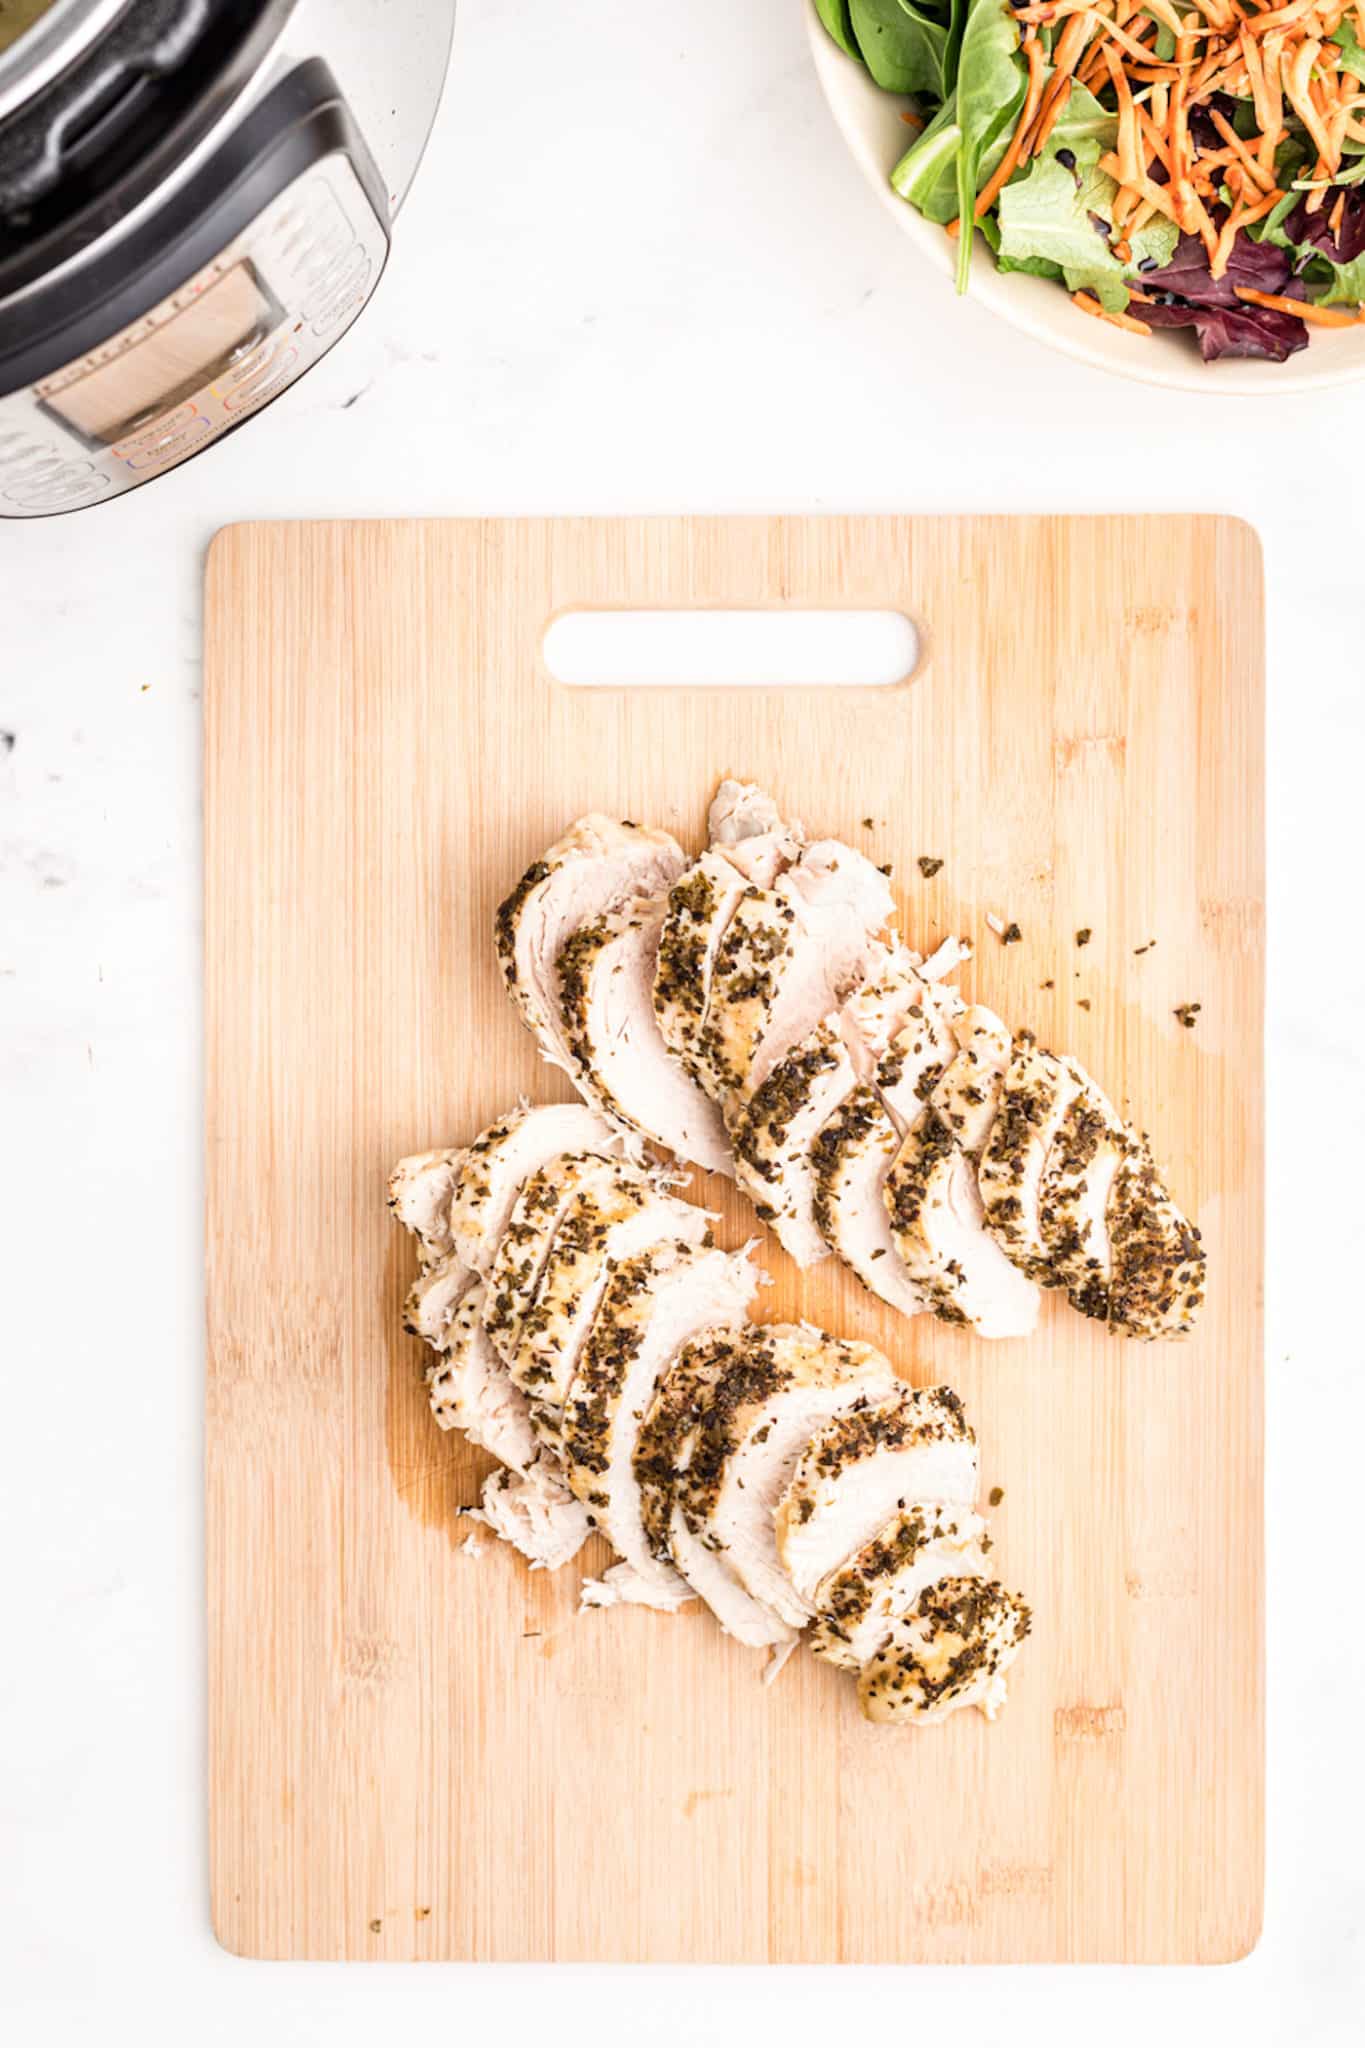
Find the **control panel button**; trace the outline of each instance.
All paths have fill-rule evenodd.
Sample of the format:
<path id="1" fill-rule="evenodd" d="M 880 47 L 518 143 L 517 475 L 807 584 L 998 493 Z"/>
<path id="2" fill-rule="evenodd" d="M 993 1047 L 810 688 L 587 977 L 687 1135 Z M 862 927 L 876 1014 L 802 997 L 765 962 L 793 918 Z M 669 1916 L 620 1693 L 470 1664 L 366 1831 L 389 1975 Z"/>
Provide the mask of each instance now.
<path id="1" fill-rule="evenodd" d="M 192 400 L 184 403 L 146 423 L 114 445 L 113 452 L 117 458 L 125 458 L 145 454 L 156 449 L 170 439 L 196 417 L 196 405 Z"/>
<path id="2" fill-rule="evenodd" d="M 297 359 L 298 350 L 291 348 L 275 363 L 271 365 L 267 375 L 228 394 L 223 400 L 224 410 L 230 414 L 244 410 L 268 396 L 273 395 L 292 381 L 290 373 Z"/>
<path id="3" fill-rule="evenodd" d="M 212 433 L 211 422 L 196 415 L 183 427 L 149 440 L 143 447 L 123 458 L 127 469 L 138 473 L 160 467 L 179 459 Z"/>
<path id="4" fill-rule="evenodd" d="M 27 510 L 54 509 L 101 488 L 107 480 L 98 475 L 92 463 L 70 463 L 39 482 L 7 489 L 4 494 L 6 499 Z"/>
<path id="5" fill-rule="evenodd" d="M 320 308 L 313 322 L 311 333 L 320 338 L 334 331 L 362 306 L 367 296 L 373 275 L 373 264 L 367 259 L 362 269 L 343 291 Z"/>

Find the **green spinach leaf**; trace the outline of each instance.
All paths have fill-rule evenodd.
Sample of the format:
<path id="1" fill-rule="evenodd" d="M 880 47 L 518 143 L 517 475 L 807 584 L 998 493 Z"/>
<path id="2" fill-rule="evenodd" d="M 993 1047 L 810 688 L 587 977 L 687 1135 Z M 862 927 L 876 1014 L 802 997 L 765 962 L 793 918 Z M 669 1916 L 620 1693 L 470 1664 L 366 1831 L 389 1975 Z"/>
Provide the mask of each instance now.
<path id="1" fill-rule="evenodd" d="M 833 40 L 851 56 L 857 58 L 861 55 L 854 34 L 851 21 L 849 0 L 815 0 L 816 11 L 824 27 Z"/>
<path id="2" fill-rule="evenodd" d="M 1007 145 L 1009 131 L 1023 104 L 1028 74 L 1019 49 L 1020 31 L 1007 0 L 970 0 L 958 58 L 956 86 L 957 120 L 963 134 L 956 161 L 958 217 L 961 221 L 957 278 L 959 292 L 967 288 L 972 251 L 975 205 L 987 155 L 995 144 Z"/>
<path id="3" fill-rule="evenodd" d="M 943 20 L 909 0 L 848 0 L 847 10 L 854 36 L 867 68 L 877 84 L 888 91 L 928 95 L 937 100 L 944 99 L 949 86 L 948 61 L 952 17 Z"/>
<path id="4" fill-rule="evenodd" d="M 956 119 L 956 94 L 951 92 L 940 109 L 896 166 L 891 175 L 892 188 L 930 220 L 944 225 L 957 216 L 956 162 L 962 134 Z"/>

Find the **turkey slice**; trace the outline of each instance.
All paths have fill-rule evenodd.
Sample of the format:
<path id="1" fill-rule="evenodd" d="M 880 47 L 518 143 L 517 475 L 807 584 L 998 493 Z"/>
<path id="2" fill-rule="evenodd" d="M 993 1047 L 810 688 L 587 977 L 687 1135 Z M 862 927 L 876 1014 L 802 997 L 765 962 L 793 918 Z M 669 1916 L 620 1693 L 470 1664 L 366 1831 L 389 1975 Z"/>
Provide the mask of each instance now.
<path id="1" fill-rule="evenodd" d="M 1097 1087 L 1089 1083 L 1073 1101 L 1062 1122 L 1044 1170 L 1039 1192 L 1040 1227 L 1049 1263 L 1050 1284 L 1065 1287 L 1071 1304 L 1086 1316 L 1107 1320 L 1110 1307 L 1111 1258 L 1107 1212 L 1119 1168 L 1134 1143 L 1124 1124 Z"/>
<path id="2" fill-rule="evenodd" d="M 638 1171 L 621 1165 L 614 1179 L 577 1193 L 561 1215 L 535 1297 L 519 1323 L 512 1345 L 504 1353 L 513 1376 L 539 1407 L 561 1406 L 615 1265 L 660 1240 L 672 1238 L 691 1244 L 710 1243 L 711 1215 L 665 1192 Z"/>
<path id="3" fill-rule="evenodd" d="M 559 1155 L 589 1151 L 612 1154 L 621 1150 L 621 1141 L 600 1116 L 580 1103 L 529 1106 L 523 1103 L 491 1124 L 474 1140 L 461 1157 L 449 1203 L 449 1237 L 463 1264 L 488 1277 L 518 1195 L 531 1176 Z"/>
<path id="4" fill-rule="evenodd" d="M 403 1158 L 395 1167 L 388 1181 L 388 1203 L 402 1225 L 417 1238 L 419 1258 L 425 1265 L 442 1259 L 453 1249 L 449 1217 L 452 1195 L 466 1156 L 461 1148 L 442 1148 Z"/>
<path id="5" fill-rule="evenodd" d="M 614 1125 L 639 1134 L 706 1171 L 735 1172 L 732 1152 L 718 1108 L 668 1051 L 654 1008 L 655 971 L 668 900 L 661 897 L 637 900 L 619 912 L 607 913 L 581 927 L 567 939 L 557 962 L 564 1035 L 575 1064 L 575 1081 L 588 1100 Z"/>
<path id="6" fill-rule="evenodd" d="M 800 1629 L 814 1610 L 793 1586 L 778 1557 L 774 1516 L 797 1461 L 814 1432 L 857 1402 L 892 1392 L 899 1383 L 886 1357 L 868 1344 L 839 1341 L 805 1325 L 754 1327 L 746 1334 L 738 1358 L 718 1382 L 701 1417 L 690 1460 L 678 1479 L 673 1516 L 675 1561 L 690 1579 L 690 1562 L 677 1551 L 679 1525 L 704 1548 L 761 1611 L 789 1629 Z M 704 1598 L 715 1604 L 706 1586 L 697 1585 Z"/>
<path id="7" fill-rule="evenodd" d="M 527 1558 L 533 1569 L 558 1570 L 575 1556 L 592 1530 L 585 1508 L 544 1464 L 535 1466 L 524 1476 L 500 1466 L 485 1479 L 481 1494 L 481 1508 L 464 1510 L 467 1518 L 483 1524 Z"/>
<path id="8" fill-rule="evenodd" d="M 444 1351 L 448 1345 L 453 1317 L 458 1306 L 473 1285 L 476 1277 L 462 1262 L 456 1253 L 452 1252 L 432 1264 L 421 1268 L 406 1296 L 402 1316 L 402 1327 L 409 1333 L 420 1337 L 434 1349 Z"/>
<path id="9" fill-rule="evenodd" d="M 801 851 L 801 827 L 784 824 L 772 799 L 754 785 L 723 781 L 709 810 L 708 829 L 711 845 L 670 888 L 660 939 L 654 989 L 655 1012 L 665 1045 L 695 1079 L 706 1077 L 703 1040 L 716 953 L 746 887 L 768 888 Z"/>
<path id="10" fill-rule="evenodd" d="M 670 1533 L 677 1476 L 684 1467 L 694 1442 L 697 1424 L 715 1386 L 736 1355 L 738 1332 L 724 1330 L 686 1343 L 660 1383 L 643 1417 L 633 1457 L 633 1467 L 639 1493 L 642 1527 L 652 1557 L 666 1561 L 670 1558 Z"/>
<path id="11" fill-rule="evenodd" d="M 535 1301 L 561 1218 L 580 1193 L 617 1187 L 619 1176 L 637 1171 L 606 1152 L 595 1150 L 555 1155 L 528 1177 L 517 1195 L 491 1263 L 484 1308 L 485 1323 L 496 1349 L 506 1358 L 513 1356 L 524 1318 Z"/>
<path id="12" fill-rule="evenodd" d="M 708 1331 L 742 1322 L 758 1281 L 749 1257 L 667 1240 L 623 1261 L 611 1274 L 566 1395 L 560 1435 L 567 1482 L 628 1569 L 637 1601 L 656 1588 L 662 1605 L 673 1607 L 686 1592 L 676 1572 L 653 1554 L 646 1536 L 633 1460 L 643 1421 L 659 1384 L 682 1348 Z M 626 1576 L 617 1569 L 614 1582 L 619 1586 Z"/>
<path id="13" fill-rule="evenodd" d="M 939 1319 L 972 1327 L 983 1337 L 1000 1338 L 1030 1335 L 1037 1322 L 1040 1291 L 1015 1267 L 986 1230 L 974 1164 L 938 1111 L 930 1108 L 906 1136 L 885 1180 L 884 1197 L 894 1242 L 910 1280 L 922 1290 Z"/>
<path id="14" fill-rule="evenodd" d="M 825 1240 L 874 1295 L 908 1316 L 922 1313 L 932 1302 L 904 1264 L 885 1199 L 888 1177 L 902 1141 L 876 1089 L 864 1084 L 856 1088 L 816 1138 L 810 1151 L 815 1184 L 814 1211 L 816 1224 Z"/>
<path id="15" fill-rule="evenodd" d="M 939 1580 L 924 1590 L 909 1613 L 892 1623 L 886 1640 L 863 1665 L 858 1682 L 859 1703 L 866 1718 L 878 1723 L 939 1722 L 961 1708 L 975 1706 L 992 1721 L 1007 1698 L 1005 1675 L 1029 1631 L 1031 1619 L 1027 1606 L 997 1582 L 964 1576 Z"/>
<path id="16" fill-rule="evenodd" d="M 722 1097 L 754 1094 L 778 1061 L 865 981 L 878 952 L 876 937 L 894 913 L 894 902 L 885 877 L 863 854 L 835 840 L 809 844 L 796 864 L 780 875 L 770 891 L 751 887 L 743 893 L 717 951 L 702 1044 L 705 1085 Z"/>
<path id="17" fill-rule="evenodd" d="M 883 1079 L 896 1088 L 909 1062 L 948 1029 L 936 1019 L 939 1002 L 956 1000 L 947 991 L 929 991 L 919 974 L 917 958 L 900 944 L 876 949 L 868 982 L 779 1060 L 737 1117 L 734 1140 L 739 1182 L 789 1253 L 805 1268 L 830 1250 L 815 1216 L 817 1181 L 812 1146 L 860 1082 Z M 903 1026 L 910 1026 L 903 1050 L 892 1056 L 890 1048 Z M 935 1012 L 933 1024 L 921 1023 L 930 1007 Z"/>
<path id="18" fill-rule="evenodd" d="M 728 778 L 721 782 L 708 812 L 707 836 L 711 845 L 722 849 L 747 878 L 768 886 L 780 868 L 797 858 L 805 835 L 799 821 L 784 821 L 775 800 L 757 785 Z"/>
<path id="19" fill-rule="evenodd" d="M 978 1178 L 986 1226 L 1018 1270 L 1042 1284 L 1056 1284 L 1040 1214 L 1040 1191 L 1045 1167 L 1068 1111 L 1086 1086 L 1086 1076 L 1071 1063 L 1041 1049 L 1030 1032 L 1021 1032 L 1014 1040 L 1010 1062 L 1003 1077 L 998 1105 L 979 1163 Z"/>
<path id="20" fill-rule="evenodd" d="M 1116 1334 L 1146 1340 L 1187 1335 L 1204 1300 L 1207 1262 L 1200 1233 L 1173 1202 L 1156 1167 L 1146 1138 L 1131 1134 L 1133 1143 L 1117 1171 L 1108 1204 L 1107 1225 L 1111 1254 L 1109 1325 Z"/>
<path id="21" fill-rule="evenodd" d="M 581 925 L 637 896 L 664 893 L 686 865 L 686 857 L 671 835 L 594 812 L 582 818 L 528 870 L 497 911 L 494 928 L 497 954 L 508 989 L 549 1062 L 574 1072 L 560 1017 L 555 963 L 565 938 Z"/>
<path id="22" fill-rule="evenodd" d="M 823 1578 L 814 1595 L 818 1615 L 808 1638 L 814 1654 L 847 1669 L 859 1670 L 886 1640 L 892 1624 L 912 1609 L 925 1589 L 942 1578 L 988 1577 L 989 1538 L 985 1519 L 961 1502 L 915 1501 L 900 1510 L 846 1562 Z"/>
<path id="23" fill-rule="evenodd" d="M 527 1398 L 512 1380 L 506 1366 L 490 1344 L 482 1320 L 484 1287 L 475 1283 L 459 1300 L 451 1320 L 442 1357 L 428 1368 L 426 1377 L 432 1414 L 441 1429 L 461 1428 L 476 1447 L 486 1450 L 515 1472 L 525 1475 L 545 1456 L 533 1427 Z"/>
<path id="24" fill-rule="evenodd" d="M 978 1458 L 974 1434 L 966 1422 L 961 1402 L 951 1388 L 944 1386 L 925 1391 L 901 1387 L 879 1401 L 861 1401 L 817 1430 L 802 1451 L 776 1512 L 776 1540 L 779 1559 L 798 1596 L 815 1610 L 820 1583 L 866 1544 L 897 1510 L 912 1501 L 954 1502 L 968 1508 L 975 1498 L 978 1484 Z"/>
<path id="25" fill-rule="evenodd" d="M 1004 1076 L 1012 1055 L 1012 1034 L 995 1013 L 978 1004 L 968 1007 L 952 1026 L 958 1047 L 929 1099 L 963 1151 L 973 1156 L 982 1153 L 995 1119 Z"/>

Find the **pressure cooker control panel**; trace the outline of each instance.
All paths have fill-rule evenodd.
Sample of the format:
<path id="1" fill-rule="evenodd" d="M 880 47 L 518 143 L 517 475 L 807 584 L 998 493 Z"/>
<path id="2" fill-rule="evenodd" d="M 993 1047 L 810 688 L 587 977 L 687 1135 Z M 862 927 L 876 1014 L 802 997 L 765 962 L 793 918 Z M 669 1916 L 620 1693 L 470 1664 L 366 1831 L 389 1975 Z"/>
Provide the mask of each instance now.
<path id="1" fill-rule="evenodd" d="M 94 504 L 164 472 L 237 425 L 281 392 L 326 352 L 357 316 L 378 280 L 388 253 L 388 236 L 346 154 L 339 150 L 312 163 L 206 266 L 134 323 L 36 383 L 0 398 L 0 517 L 41 516 Z"/>

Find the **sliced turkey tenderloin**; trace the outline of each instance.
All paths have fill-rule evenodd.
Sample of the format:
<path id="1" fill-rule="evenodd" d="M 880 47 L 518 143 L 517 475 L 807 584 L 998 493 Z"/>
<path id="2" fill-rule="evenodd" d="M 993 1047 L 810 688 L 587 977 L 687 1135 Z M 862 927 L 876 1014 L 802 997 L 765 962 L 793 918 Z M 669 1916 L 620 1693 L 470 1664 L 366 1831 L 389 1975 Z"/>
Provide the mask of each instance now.
<path id="1" fill-rule="evenodd" d="M 440 1260 L 453 1249 L 449 1218 L 452 1195 L 466 1155 L 461 1148 L 441 1148 L 400 1159 L 388 1181 L 388 1203 L 401 1224 L 417 1239 L 419 1257 L 425 1265 Z"/>
<path id="2" fill-rule="evenodd" d="M 775 1512 L 777 1555 L 798 1596 L 815 1610 L 820 1583 L 874 1537 L 895 1511 L 913 1501 L 953 1502 L 969 1508 L 978 1490 L 978 1459 L 974 1434 L 966 1423 L 961 1402 L 950 1387 L 927 1390 L 900 1388 L 881 1400 L 860 1403 L 818 1429 L 802 1451 Z"/>
<path id="3" fill-rule="evenodd" d="M 620 1177 L 638 1171 L 607 1152 L 595 1150 L 555 1155 L 528 1177 L 516 1197 L 491 1263 L 484 1309 L 486 1327 L 498 1352 L 509 1360 L 514 1353 L 524 1318 L 535 1301 L 561 1218 L 581 1193 L 618 1186 Z"/>
<path id="4" fill-rule="evenodd" d="M 584 1507 L 552 1473 L 550 1466 L 543 1462 L 521 1476 L 502 1466 L 488 1475 L 481 1492 L 481 1508 L 464 1510 L 467 1518 L 482 1523 L 527 1558 L 533 1569 L 557 1570 L 574 1557 L 592 1530 Z"/>
<path id="5" fill-rule="evenodd" d="M 768 887 L 781 868 L 797 858 L 805 835 L 799 821 L 785 821 L 772 797 L 757 785 L 728 778 L 721 782 L 708 811 L 707 836 L 710 844 L 723 850 L 746 877 Z"/>
<path id="6" fill-rule="evenodd" d="M 409 1333 L 420 1337 L 434 1349 L 444 1352 L 449 1341 L 451 1326 L 457 1307 L 473 1285 L 476 1277 L 462 1262 L 456 1253 L 451 1252 L 435 1262 L 420 1269 L 405 1298 L 402 1315 L 402 1327 Z"/>
<path id="7" fill-rule="evenodd" d="M 574 1072 L 560 1017 L 555 963 L 565 938 L 581 925 L 635 897 L 665 892 L 687 864 L 685 854 L 671 835 L 594 812 L 582 818 L 528 870 L 497 911 L 494 928 L 497 954 L 508 989 L 549 1062 Z"/>
<path id="8" fill-rule="evenodd" d="M 859 1670 L 886 1640 L 892 1623 L 912 1609 L 925 1589 L 943 1578 L 987 1577 L 990 1542 L 984 1518 L 960 1502 L 914 1501 L 898 1512 L 846 1562 L 823 1578 L 813 1597 L 818 1611 L 808 1639 L 815 1654 L 844 1668 Z"/>
<path id="9" fill-rule="evenodd" d="M 948 1028 L 937 1020 L 938 1004 L 953 999 L 944 991 L 929 991 L 919 974 L 916 957 L 898 943 L 876 949 L 866 984 L 779 1059 L 754 1095 L 743 1103 L 733 1131 L 739 1181 L 782 1244 L 803 1268 L 814 1263 L 830 1250 L 815 1215 L 817 1180 L 813 1147 L 821 1132 L 861 1082 L 876 1081 L 898 1089 L 906 1067 Z M 909 1027 L 905 1047 L 893 1054 L 890 1049 L 903 1027 Z M 933 1023 L 923 1021 L 929 1008 L 936 1012 Z"/>
<path id="10" fill-rule="evenodd" d="M 1172 1200 L 1155 1165 L 1146 1139 L 1131 1133 L 1133 1144 L 1116 1172 L 1106 1218 L 1111 1254 L 1109 1326 L 1117 1335 L 1150 1340 L 1188 1335 L 1205 1297 L 1207 1261 L 1200 1234 Z"/>
<path id="11" fill-rule="evenodd" d="M 614 1154 L 621 1149 L 620 1140 L 603 1119 L 581 1103 L 521 1105 L 494 1121 L 471 1143 L 460 1160 L 449 1203 L 449 1235 L 453 1247 L 465 1265 L 487 1278 L 521 1189 L 533 1174 L 559 1155 L 590 1151 Z"/>
<path id="12" fill-rule="evenodd" d="M 783 823 L 771 798 L 752 785 L 723 781 L 712 804 L 708 822 L 711 844 L 671 887 L 660 937 L 654 989 L 655 1012 L 665 1045 L 695 1079 L 705 1075 L 704 1031 L 717 950 L 746 887 L 768 888 L 801 851 L 800 827 Z"/>
<path id="13" fill-rule="evenodd" d="M 687 1577 L 693 1574 L 675 1546 L 679 1523 L 719 1560 L 752 1601 L 786 1627 L 800 1629 L 814 1610 L 793 1586 L 778 1558 L 774 1516 L 797 1460 L 814 1432 L 855 1403 L 889 1393 L 899 1384 L 887 1359 L 870 1345 L 836 1340 L 808 1326 L 755 1327 L 746 1334 L 740 1357 L 717 1384 L 701 1416 L 690 1460 L 678 1480 L 674 1509 L 675 1557 Z"/>
<path id="14" fill-rule="evenodd" d="M 432 1414 L 441 1429 L 460 1428 L 476 1446 L 488 1451 L 504 1465 L 523 1475 L 541 1462 L 544 1452 L 532 1425 L 527 1397 L 513 1382 L 505 1364 L 490 1344 L 482 1321 L 483 1285 L 475 1284 L 458 1301 L 448 1332 L 444 1356 L 429 1367 L 426 1374 Z"/>
<path id="15" fill-rule="evenodd" d="M 615 1264 L 660 1240 L 673 1239 L 695 1245 L 710 1241 L 711 1215 L 669 1194 L 644 1175 L 623 1165 L 614 1178 L 578 1193 L 562 1213 L 534 1300 L 522 1317 L 506 1357 L 513 1377 L 540 1407 L 561 1406 Z"/>
<path id="16" fill-rule="evenodd" d="M 1107 1212 L 1119 1167 L 1131 1150 L 1133 1139 L 1100 1090 L 1090 1083 L 1072 1102 L 1061 1124 L 1046 1164 L 1039 1189 L 1040 1228 L 1048 1259 L 1049 1284 L 1065 1287 L 1071 1304 L 1084 1315 L 1103 1320 L 1108 1319 L 1112 1270 Z"/>
<path id="17" fill-rule="evenodd" d="M 694 1339 L 682 1348 L 659 1385 L 642 1421 L 633 1456 L 633 1467 L 639 1494 L 642 1527 L 652 1556 L 666 1562 L 670 1556 L 670 1532 L 677 1477 L 685 1466 L 695 1439 L 696 1426 L 717 1382 L 736 1357 L 741 1332 L 726 1329 Z"/>
<path id="18" fill-rule="evenodd" d="M 910 1280 L 925 1294 L 939 1319 L 972 1327 L 983 1337 L 1000 1338 L 1029 1335 L 1037 1323 L 1039 1289 L 1013 1265 L 986 1230 L 974 1164 L 940 1114 L 930 1108 L 907 1134 L 885 1180 L 884 1197 L 894 1242 Z"/>
<path id="19" fill-rule="evenodd" d="M 575 1083 L 601 1114 L 617 1126 L 642 1135 L 706 1171 L 735 1172 L 731 1148 L 718 1107 L 670 1054 L 662 1036 L 654 1005 L 655 973 L 667 898 L 645 898 L 586 923 L 567 938 L 556 963 L 565 1040 L 575 1064 Z"/>
<path id="20" fill-rule="evenodd" d="M 981 1005 L 971 1005 L 952 1023 L 957 1048 L 930 1096 L 930 1106 L 936 1110 L 952 1132 L 963 1152 L 978 1156 L 985 1145 L 994 1122 L 1004 1075 L 1011 1057 L 1012 1039 L 1009 1030 L 995 1014 Z"/>
<path id="21" fill-rule="evenodd" d="M 931 1299 L 904 1265 L 884 1196 L 888 1177 L 902 1141 L 875 1088 L 860 1084 L 815 1138 L 810 1151 L 815 1188 L 813 1218 L 824 1239 L 874 1295 L 908 1316 L 924 1312 Z"/>
<path id="22" fill-rule="evenodd" d="M 1027 1605 L 997 1582 L 971 1577 L 953 1577 L 930 1584 L 905 1616 L 892 1623 L 886 1640 L 863 1666 L 858 1681 L 859 1703 L 866 1718 L 879 1723 L 940 1722 L 959 1709 L 974 1706 L 993 1721 L 1007 1697 L 1005 1675 L 1029 1631 L 1031 1618 Z"/>
<path id="23" fill-rule="evenodd" d="M 803 1039 L 866 978 L 879 950 L 875 938 L 894 913 L 894 902 L 884 874 L 861 853 L 832 839 L 807 845 L 798 862 L 778 877 L 771 890 L 745 889 L 717 951 L 703 1038 L 704 1083 L 723 1097 L 754 1094 L 786 1051 Z"/>
<path id="24" fill-rule="evenodd" d="M 1040 1214 L 1040 1189 L 1046 1164 L 1067 1113 L 1086 1085 L 1086 1076 L 1073 1064 L 1041 1049 L 1030 1032 L 1020 1032 L 1014 1039 L 1010 1062 L 1003 1077 L 995 1116 L 979 1160 L 978 1177 L 986 1226 L 1017 1269 L 1043 1285 L 1056 1284 Z"/>
<path id="25" fill-rule="evenodd" d="M 729 1254 L 672 1240 L 661 1242 L 622 1262 L 611 1274 L 564 1400 L 560 1439 L 567 1482 L 631 1573 L 637 1601 L 656 1588 L 663 1606 L 675 1606 L 682 1589 L 676 1572 L 652 1553 L 644 1528 L 634 1456 L 642 1424 L 660 1382 L 683 1347 L 707 1332 L 741 1323 L 758 1282 L 748 1254 Z"/>

